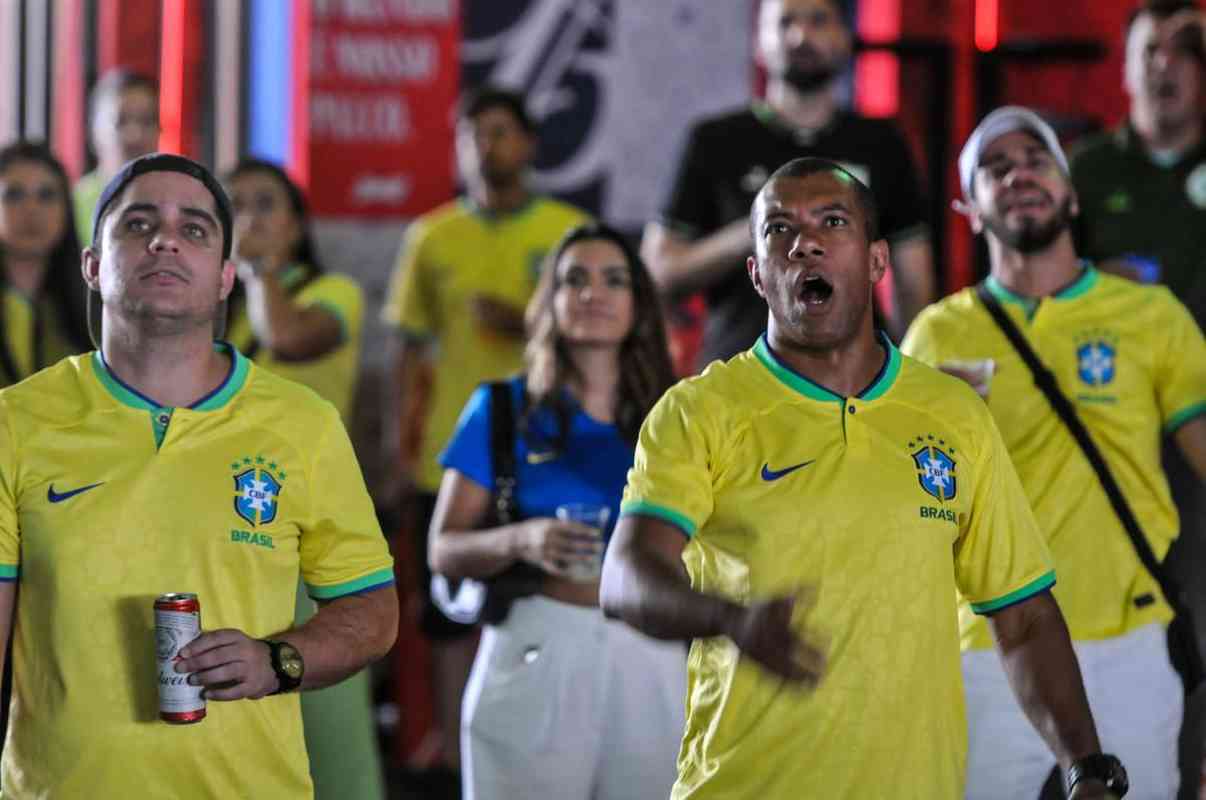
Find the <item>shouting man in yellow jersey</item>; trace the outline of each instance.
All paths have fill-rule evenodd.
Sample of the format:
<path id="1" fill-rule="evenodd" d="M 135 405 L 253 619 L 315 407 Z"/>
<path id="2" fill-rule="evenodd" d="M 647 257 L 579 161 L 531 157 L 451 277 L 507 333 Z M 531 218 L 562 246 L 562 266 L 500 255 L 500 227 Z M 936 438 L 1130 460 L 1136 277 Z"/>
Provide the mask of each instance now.
<path id="1" fill-rule="evenodd" d="M 879 237 L 873 199 L 864 185 L 832 161 L 799 158 L 776 171 L 758 194 L 750 216 L 756 254 L 747 261 L 750 279 L 769 307 L 768 331 L 752 349 L 670 389 L 644 424 L 615 535 L 605 561 L 601 600 L 605 610 L 654 637 L 691 639 L 686 725 L 674 800 L 713 798 L 956 800 L 963 795 L 966 736 L 959 658 L 957 591 L 989 619 L 1018 699 L 1063 765 L 1076 770 L 1072 798 L 1106 797 L 1107 782 L 1121 794 L 1125 777 L 1116 759 L 1102 755 L 1063 618 L 1049 591 L 1055 580 L 1051 560 L 990 414 L 968 386 L 902 355 L 872 326 L 871 292 L 887 266 L 887 243 Z"/>
<path id="2" fill-rule="evenodd" d="M 1206 342 L 1186 308 L 1164 287 L 1141 285 L 1100 272 L 1077 258 L 1068 225 L 1079 209 L 1065 158 L 1053 130 L 1031 110 L 1007 106 L 988 115 L 965 144 L 959 162 L 966 212 L 974 231 L 986 237 L 992 270 L 984 288 L 1049 370 L 1083 422 L 1138 521 L 1154 557 L 1163 560 L 1178 532 L 1178 520 L 1160 458 L 1161 435 L 1170 433 L 1201 478 L 1206 477 Z M 1154 577 L 1146 570 L 1089 460 L 1033 380 L 1030 371 L 974 290 L 966 289 L 923 311 L 903 343 L 906 352 L 975 383 L 996 421 L 1061 574 L 1055 594 L 1066 617 L 1104 744 L 1124 757 L 1140 797 L 1170 799 L 1177 791 L 1177 732 L 1181 722 L 1182 686 L 1170 662 L 1164 634 L 1172 614 Z M 960 618 L 970 725 L 969 796 L 979 798 L 1034 797 L 1053 764 L 1009 696 L 1005 679 L 991 654 L 992 633 L 964 607 Z M 994 363 L 996 375 L 971 369 L 988 361 Z"/>
<path id="3" fill-rule="evenodd" d="M 152 154 L 129 162 L 102 191 L 94 217 L 94 245 L 83 252 L 83 277 L 103 303 L 99 351 L 66 359 L 0 394 L 0 580 L 0 643 L 13 631 L 14 695 L 2 767 L 3 797 L 221 797 L 306 798 L 313 796 L 296 690 L 319 688 L 342 680 L 385 652 L 394 640 L 397 613 L 391 560 L 337 410 L 308 390 L 258 369 L 228 344 L 213 341 L 212 328 L 234 281 L 230 202 L 205 168 L 179 156 Z M 156 596 L 169 592 L 197 593 L 205 632 L 183 649 L 175 670 L 205 689 L 208 716 L 192 726 L 174 728 L 158 720 L 152 608 Z M 322 607 L 309 622 L 292 629 L 298 572 Z"/>

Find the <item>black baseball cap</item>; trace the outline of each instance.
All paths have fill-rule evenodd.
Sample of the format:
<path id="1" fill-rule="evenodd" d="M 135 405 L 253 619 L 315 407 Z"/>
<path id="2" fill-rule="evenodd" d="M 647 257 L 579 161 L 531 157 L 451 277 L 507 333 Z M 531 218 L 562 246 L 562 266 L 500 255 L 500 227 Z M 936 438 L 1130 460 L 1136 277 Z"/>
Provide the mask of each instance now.
<path id="1" fill-rule="evenodd" d="M 233 242 L 233 216 L 231 202 L 221 185 L 204 166 L 183 156 L 164 153 L 152 153 L 129 161 L 119 170 L 103 189 L 94 210 L 92 220 L 92 241 L 99 241 L 99 229 L 101 221 L 109 206 L 134 179 L 145 174 L 162 171 L 177 172 L 190 176 L 203 184 L 213 197 L 223 234 L 223 259 L 230 259 Z"/>

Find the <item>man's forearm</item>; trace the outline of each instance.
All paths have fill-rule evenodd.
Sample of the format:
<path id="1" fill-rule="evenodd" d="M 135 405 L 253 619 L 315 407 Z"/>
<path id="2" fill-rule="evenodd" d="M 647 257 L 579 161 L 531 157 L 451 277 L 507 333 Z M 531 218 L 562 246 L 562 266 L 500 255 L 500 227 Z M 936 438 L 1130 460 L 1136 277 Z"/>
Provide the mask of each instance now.
<path id="1" fill-rule="evenodd" d="M 398 602 L 395 589 L 392 585 L 363 594 L 342 597 L 320 606 L 318 612 L 302 626 L 270 638 L 287 641 L 301 652 L 305 666 L 302 690 L 320 689 L 343 680 L 384 655 L 395 642 L 398 619 Z"/>
<path id="2" fill-rule="evenodd" d="M 605 569 L 600 600 L 605 615 L 619 618 L 649 636 L 660 639 L 683 640 L 728 635 L 743 610 L 742 606 L 725 599 L 695 591 L 682 570 L 648 555 L 633 554 L 613 569 Z"/>
<path id="3" fill-rule="evenodd" d="M 659 287 L 665 293 L 680 296 L 709 288 L 733 272 L 734 267 L 753 250 L 747 223 L 743 218 L 694 241 L 687 241 L 659 226 L 648 234 L 642 252 Z"/>
<path id="4" fill-rule="evenodd" d="M 1019 703 L 1026 715 L 1065 769 L 1075 760 L 1100 752 L 1100 745 L 1084 688 L 1079 666 L 1066 625 L 1057 604 L 1048 592 L 1025 601 L 1030 608 L 1016 624 L 994 625 L 1003 666 Z"/>

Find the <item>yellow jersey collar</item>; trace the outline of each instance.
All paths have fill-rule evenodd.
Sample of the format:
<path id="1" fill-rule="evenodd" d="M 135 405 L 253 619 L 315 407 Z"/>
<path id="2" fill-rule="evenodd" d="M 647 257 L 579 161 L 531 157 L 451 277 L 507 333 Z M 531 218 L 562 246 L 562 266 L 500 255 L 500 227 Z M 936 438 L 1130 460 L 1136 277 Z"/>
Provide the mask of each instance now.
<path id="1" fill-rule="evenodd" d="M 777 380 L 796 392 L 816 401 L 840 403 L 844 402 L 844 397 L 800 374 L 782 361 L 773 351 L 765 333 L 760 336 L 753 349 L 754 356 Z M 857 395 L 860 400 L 875 400 L 885 394 L 895 382 L 901 368 L 901 354 L 884 332 L 880 331 L 878 337 L 887 354 L 885 361 L 879 372 L 866 388 Z"/>
<path id="2" fill-rule="evenodd" d="M 1082 261 L 1082 267 L 1080 275 L 1071 283 L 1048 296 L 1056 300 L 1071 300 L 1081 297 L 1091 290 L 1098 280 L 1098 272 L 1089 261 Z M 1030 310 L 1040 298 L 1032 298 L 1017 294 L 1006 288 L 994 277 L 990 275 L 985 282 L 988 289 L 999 301 L 1018 305 Z"/>
<path id="3" fill-rule="evenodd" d="M 245 384 L 251 363 L 227 342 L 214 341 L 214 350 L 228 355 L 231 360 L 231 366 L 224 381 L 210 393 L 188 406 L 192 411 L 214 411 L 226 406 Z M 122 404 L 133 408 L 155 412 L 167 408 L 128 385 L 109 369 L 101 352 L 97 350 L 93 352 L 91 360 L 94 374 L 107 392 Z"/>

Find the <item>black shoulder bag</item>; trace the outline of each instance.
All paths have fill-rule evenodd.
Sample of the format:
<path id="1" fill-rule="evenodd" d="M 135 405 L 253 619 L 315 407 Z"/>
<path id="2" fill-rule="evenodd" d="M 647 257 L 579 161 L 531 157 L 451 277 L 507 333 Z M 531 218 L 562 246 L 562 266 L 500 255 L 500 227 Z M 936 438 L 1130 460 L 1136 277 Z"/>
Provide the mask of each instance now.
<path id="1" fill-rule="evenodd" d="M 1042 362 L 985 284 L 976 286 L 976 293 L 998 326 L 1031 371 L 1034 382 L 1072 435 L 1096 473 L 1114 511 L 1127 534 L 1142 564 L 1154 578 L 1175 616 L 1168 629 L 1168 646 L 1173 665 L 1182 678 L 1187 695 L 1201 684 L 1204 678 L 1202 657 L 1197 643 L 1195 627 L 1182 591 L 1172 575 L 1156 558 L 1139 523 L 1101 453 L 1074 407 L 1060 388 L 1056 377 Z"/>
<path id="2" fill-rule="evenodd" d="M 497 575 L 483 581 L 468 578 L 457 581 L 438 574 L 432 576 L 431 591 L 433 599 L 447 617 L 463 624 L 499 624 L 505 620 L 514 600 L 539 593 L 544 575 L 538 567 L 520 562 Z M 491 464 L 494 475 L 490 512 L 484 525 L 502 526 L 517 521 L 519 516 L 515 495 L 517 472 L 515 456 L 515 417 L 510 384 L 505 381 L 489 383 L 491 398 L 490 435 Z"/>

